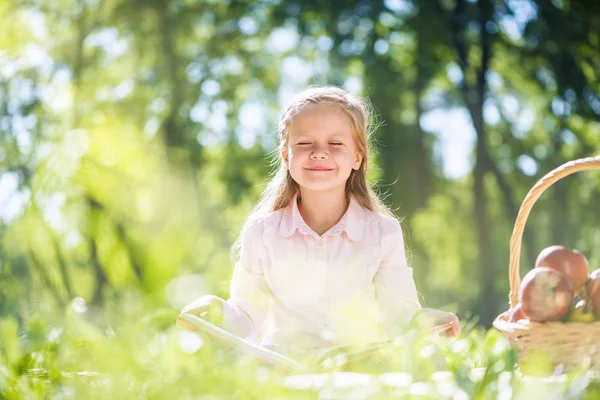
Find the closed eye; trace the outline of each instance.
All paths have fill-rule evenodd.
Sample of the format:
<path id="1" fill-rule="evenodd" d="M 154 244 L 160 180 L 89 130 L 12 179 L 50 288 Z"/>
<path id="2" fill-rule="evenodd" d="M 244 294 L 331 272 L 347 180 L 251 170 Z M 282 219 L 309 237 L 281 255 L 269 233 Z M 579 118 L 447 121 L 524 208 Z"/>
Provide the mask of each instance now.
<path id="1" fill-rule="evenodd" d="M 330 142 L 331 145 L 336 145 L 334 146 L 343 145 L 343 143 L 339 142 Z"/>

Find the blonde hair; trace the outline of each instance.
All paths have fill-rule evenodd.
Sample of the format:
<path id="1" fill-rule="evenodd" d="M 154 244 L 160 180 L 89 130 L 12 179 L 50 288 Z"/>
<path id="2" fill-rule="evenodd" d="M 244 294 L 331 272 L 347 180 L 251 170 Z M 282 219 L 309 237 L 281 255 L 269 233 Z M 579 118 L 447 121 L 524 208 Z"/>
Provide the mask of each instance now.
<path id="1" fill-rule="evenodd" d="M 373 110 L 368 100 L 348 92 L 341 88 L 332 86 L 312 86 L 298 94 L 291 102 L 282 115 L 278 128 L 280 144 L 277 161 L 279 165 L 253 210 L 248 217 L 238 239 L 232 248 L 233 260 L 237 258 L 241 244 L 241 240 L 248 226 L 253 222 L 270 213 L 287 207 L 299 190 L 299 186 L 293 179 L 286 165 L 281 156 L 281 150 L 288 146 L 288 130 L 295 117 L 303 111 L 313 106 L 324 105 L 339 107 L 349 118 L 354 131 L 354 136 L 357 149 L 363 156 L 362 162 L 358 170 L 353 169 L 346 183 L 346 199 L 354 198 L 360 206 L 373 212 L 394 216 L 370 186 L 367 180 L 368 161 L 372 150 L 372 135 L 375 127 L 372 121 L 374 115 Z"/>

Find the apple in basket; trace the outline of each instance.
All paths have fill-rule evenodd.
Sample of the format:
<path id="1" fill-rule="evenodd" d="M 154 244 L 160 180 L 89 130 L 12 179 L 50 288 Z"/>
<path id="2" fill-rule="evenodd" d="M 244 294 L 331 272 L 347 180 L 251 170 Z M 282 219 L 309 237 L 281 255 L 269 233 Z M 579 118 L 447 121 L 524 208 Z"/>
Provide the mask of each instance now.
<path id="1" fill-rule="evenodd" d="M 541 251 L 538 256 L 535 263 L 535 268 L 545 267 L 553 269 L 566 275 L 573 285 L 573 289 L 575 294 L 579 293 L 586 283 L 589 272 L 588 262 L 584 254 L 576 250 L 572 250 L 560 245 L 554 245 L 546 248 Z"/>
<path id="2" fill-rule="evenodd" d="M 550 268 L 544 267 L 539 267 L 531 270 L 524 276 L 519 293 L 519 300 L 523 312 L 528 319 L 539 322 L 559 320 L 568 313 L 572 304 L 574 295 L 573 286 L 568 278 L 562 273 Z"/>

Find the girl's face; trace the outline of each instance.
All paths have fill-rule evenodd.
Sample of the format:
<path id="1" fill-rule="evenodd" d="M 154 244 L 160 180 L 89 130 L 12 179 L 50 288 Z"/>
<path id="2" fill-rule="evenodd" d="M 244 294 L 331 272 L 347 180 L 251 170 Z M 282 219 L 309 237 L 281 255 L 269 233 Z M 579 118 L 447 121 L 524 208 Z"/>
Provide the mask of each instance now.
<path id="1" fill-rule="evenodd" d="M 318 105 L 302 112 L 294 118 L 288 129 L 288 147 L 281 150 L 283 160 L 287 165 L 292 177 L 299 185 L 301 189 L 316 191 L 328 191 L 339 188 L 344 189 L 352 169 L 359 170 L 363 158 L 357 149 L 351 124 L 349 117 L 340 109 L 334 106 Z"/>

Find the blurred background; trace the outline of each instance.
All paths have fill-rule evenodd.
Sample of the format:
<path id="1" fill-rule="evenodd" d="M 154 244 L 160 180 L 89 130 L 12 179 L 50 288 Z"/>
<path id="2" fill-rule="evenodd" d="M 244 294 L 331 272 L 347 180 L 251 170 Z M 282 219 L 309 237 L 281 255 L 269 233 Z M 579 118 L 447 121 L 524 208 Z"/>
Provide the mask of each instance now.
<path id="1" fill-rule="evenodd" d="M 203 345 L 201 337 L 174 337 L 173 321 L 182 305 L 207 292 L 227 297 L 232 268 L 228 251 L 272 171 L 278 119 L 291 97 L 309 85 L 338 85 L 370 99 L 380 118 L 375 135 L 377 153 L 369 178 L 403 222 L 406 243 L 424 305 L 449 310 L 485 329 L 508 305 L 508 267 L 510 234 L 523 197 L 540 177 L 566 161 L 600 154 L 600 3 L 593 0 L 392 0 L 380 1 L 54 0 L 0 1 L 0 339 L 0 363 L 11 367 L 0 373 L 0 386 L 18 383 L 26 371 L 99 370 L 144 362 L 135 351 L 141 334 L 156 346 L 177 342 L 168 362 L 163 351 L 152 356 L 172 366 L 183 361 L 176 351 L 193 353 Z M 521 257 L 521 273 L 531 268 L 538 252 L 550 244 L 561 244 L 581 250 L 589 258 L 591 270 L 600 267 L 600 174 L 585 171 L 558 182 L 538 201 L 528 220 Z M 132 356 L 115 366 L 109 362 L 110 349 Z M 81 343 L 94 342 L 95 352 Z M 107 364 L 97 362 L 102 352 Z"/>

